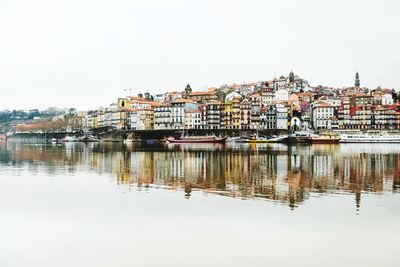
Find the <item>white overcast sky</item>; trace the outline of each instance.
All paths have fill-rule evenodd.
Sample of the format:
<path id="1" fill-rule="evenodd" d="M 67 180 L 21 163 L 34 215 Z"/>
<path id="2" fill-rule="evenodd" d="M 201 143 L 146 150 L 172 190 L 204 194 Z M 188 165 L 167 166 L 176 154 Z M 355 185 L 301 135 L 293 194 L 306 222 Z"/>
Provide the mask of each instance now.
<path id="1" fill-rule="evenodd" d="M 315 85 L 321 84 L 340 87 L 354 84 L 354 73 L 359 70 L 362 86 L 400 88 L 400 1 L 394 0 L 341 0 L 331 1 L 311 0 L 307 1 L 271 0 L 200 0 L 196 1 L 182 0 L 135 1 L 67 0 L 63 1 L 45 0 L 0 0 L 0 109 L 10 109 L 45 108 L 51 106 L 85 109 L 108 105 L 119 96 L 125 95 L 124 88 L 137 88 L 155 93 L 170 90 L 182 90 L 189 82 L 195 90 L 202 90 L 205 85 L 209 86 L 265 80 L 288 73 L 292 70 Z"/>

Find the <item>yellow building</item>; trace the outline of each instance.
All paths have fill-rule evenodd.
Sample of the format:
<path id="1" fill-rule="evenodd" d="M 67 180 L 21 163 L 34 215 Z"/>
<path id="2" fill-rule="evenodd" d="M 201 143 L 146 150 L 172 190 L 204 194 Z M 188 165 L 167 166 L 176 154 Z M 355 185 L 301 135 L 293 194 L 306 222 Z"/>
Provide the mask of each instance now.
<path id="1" fill-rule="evenodd" d="M 97 114 L 96 113 L 93 117 L 93 128 L 99 128 L 99 119 Z"/>
<path id="2" fill-rule="evenodd" d="M 223 110 L 222 114 L 221 125 L 223 129 L 232 129 L 232 102 L 231 100 L 226 102 L 223 105 Z"/>
<path id="3" fill-rule="evenodd" d="M 128 97 L 124 98 L 119 98 L 117 102 L 117 108 L 121 110 L 131 111 L 132 110 L 143 109 L 147 109 L 154 108 L 160 106 L 160 103 L 144 98 L 138 97 Z"/>
<path id="4" fill-rule="evenodd" d="M 223 115 L 222 118 L 221 123 L 222 128 L 227 129 L 240 129 L 241 122 L 240 117 L 241 119 L 240 106 L 240 98 L 234 98 L 231 100 L 229 100 L 224 103 Z"/>
<path id="5" fill-rule="evenodd" d="M 241 112 L 240 105 L 241 101 L 240 98 L 235 98 L 232 100 L 231 115 L 231 119 L 232 129 L 240 129 L 241 121 Z"/>
<path id="6" fill-rule="evenodd" d="M 150 109 L 139 109 L 132 111 L 129 113 L 128 120 L 128 128 L 132 130 L 153 130 L 154 128 L 154 110 Z"/>

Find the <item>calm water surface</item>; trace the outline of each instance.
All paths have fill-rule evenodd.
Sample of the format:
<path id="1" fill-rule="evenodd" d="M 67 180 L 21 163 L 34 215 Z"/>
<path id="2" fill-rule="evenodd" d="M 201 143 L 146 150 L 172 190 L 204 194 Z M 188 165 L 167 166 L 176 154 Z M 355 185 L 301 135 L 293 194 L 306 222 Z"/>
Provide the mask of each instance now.
<path id="1" fill-rule="evenodd" d="M 275 145 L 160 145 L 84 144 L 42 145 L 0 142 L 0 266 L 242 266 L 400 266 L 400 145 L 362 144 L 297 146 Z"/>

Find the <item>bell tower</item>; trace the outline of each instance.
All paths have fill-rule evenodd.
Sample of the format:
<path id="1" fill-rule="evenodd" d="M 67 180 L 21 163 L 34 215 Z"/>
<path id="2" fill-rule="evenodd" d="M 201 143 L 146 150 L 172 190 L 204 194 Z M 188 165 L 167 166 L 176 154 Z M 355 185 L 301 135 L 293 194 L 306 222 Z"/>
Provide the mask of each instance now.
<path id="1" fill-rule="evenodd" d="M 291 71 L 289 75 L 289 82 L 293 83 L 295 80 L 293 71 Z"/>
<path id="2" fill-rule="evenodd" d="M 190 94 L 192 91 L 192 89 L 188 83 L 185 89 L 185 92 L 186 96 Z"/>
<path id="3" fill-rule="evenodd" d="M 355 87 L 360 87 L 360 81 L 359 74 L 360 73 L 356 72 L 355 79 Z"/>

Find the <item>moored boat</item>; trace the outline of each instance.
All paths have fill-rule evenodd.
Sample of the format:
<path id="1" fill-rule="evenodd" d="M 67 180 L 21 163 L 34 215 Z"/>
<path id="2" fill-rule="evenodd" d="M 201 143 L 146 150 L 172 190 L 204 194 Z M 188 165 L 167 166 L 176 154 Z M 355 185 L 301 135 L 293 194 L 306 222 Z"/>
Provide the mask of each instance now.
<path id="1" fill-rule="evenodd" d="M 239 141 L 242 140 L 242 138 L 240 137 L 228 137 L 226 140 L 227 143 L 237 142 L 241 142 Z"/>
<path id="2" fill-rule="evenodd" d="M 340 140 L 340 136 L 339 135 L 329 134 L 322 134 L 318 135 L 314 135 L 310 136 L 310 142 L 314 144 L 338 144 Z"/>
<path id="3" fill-rule="evenodd" d="M 82 136 L 77 136 L 79 137 L 71 136 L 67 136 L 61 141 L 66 142 L 98 142 L 102 141 L 101 139 L 91 135 L 84 135 Z"/>
<path id="4" fill-rule="evenodd" d="M 341 134 L 340 138 L 340 142 L 343 143 L 400 143 L 400 134 L 391 134 L 384 132 L 380 133 L 369 133 L 347 134 Z"/>
<path id="5" fill-rule="evenodd" d="M 284 142 L 287 140 L 288 136 L 286 135 L 270 137 L 270 138 L 263 137 L 259 137 L 256 135 L 252 135 L 254 136 L 249 136 L 251 137 L 243 142 L 250 143 L 279 143 Z"/>
<path id="6" fill-rule="evenodd" d="M 226 137 L 206 136 L 183 136 L 177 139 L 173 137 L 169 137 L 165 140 L 170 143 L 225 143 L 227 138 Z"/>
<path id="7" fill-rule="evenodd" d="M 74 136 L 68 136 L 68 135 L 61 141 L 66 142 L 77 142 L 77 138 Z"/>
<path id="8" fill-rule="evenodd" d="M 311 135 L 315 134 L 314 133 L 308 130 L 304 131 L 297 131 L 293 133 L 292 132 L 288 138 L 288 142 L 291 143 L 297 143 L 295 144 L 302 143 L 310 143 L 311 141 Z"/>

